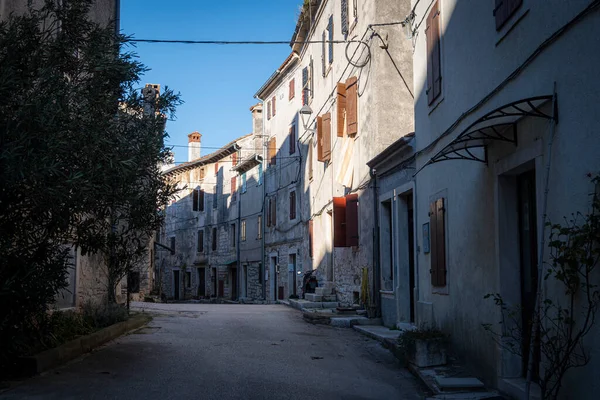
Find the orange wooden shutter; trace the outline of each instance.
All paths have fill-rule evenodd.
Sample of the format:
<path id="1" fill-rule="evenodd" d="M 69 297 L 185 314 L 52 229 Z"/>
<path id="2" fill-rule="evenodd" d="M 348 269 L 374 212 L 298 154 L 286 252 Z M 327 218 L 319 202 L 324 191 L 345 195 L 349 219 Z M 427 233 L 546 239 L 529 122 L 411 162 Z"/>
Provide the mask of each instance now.
<path id="1" fill-rule="evenodd" d="M 322 124 L 323 124 L 322 147 L 322 153 L 323 161 L 329 161 L 331 158 L 331 113 L 327 113 L 323 115 L 323 119 Z"/>
<path id="2" fill-rule="evenodd" d="M 233 166 L 236 166 L 237 164 L 237 153 L 233 153 L 232 156 L 232 162 Z"/>
<path id="3" fill-rule="evenodd" d="M 358 228 L 359 230 L 358 219 L 358 194 L 350 194 L 346 196 L 346 246 L 359 246 L 359 235 Z"/>
<path id="4" fill-rule="evenodd" d="M 344 137 L 345 123 L 346 101 L 346 87 L 344 83 L 338 83 L 337 86 L 337 137 Z"/>
<path id="5" fill-rule="evenodd" d="M 274 137 L 270 139 L 269 144 L 269 155 L 268 153 L 269 159 L 269 164 L 272 165 L 276 165 L 276 150 L 277 152 L 276 145 L 276 138 Z"/>
<path id="6" fill-rule="evenodd" d="M 348 135 L 353 135 L 357 134 L 358 130 L 358 94 L 357 90 L 358 82 L 356 77 L 349 77 L 346 82 L 346 130 Z"/>
<path id="7" fill-rule="evenodd" d="M 289 100 L 292 100 L 295 96 L 295 79 L 291 79 L 289 83 Z"/>
<path id="8" fill-rule="evenodd" d="M 333 213 L 334 235 L 334 247 L 346 247 L 346 197 L 333 197 Z"/>
<path id="9" fill-rule="evenodd" d="M 218 175 L 219 167 L 218 162 L 216 162 L 215 165 L 215 175 Z"/>

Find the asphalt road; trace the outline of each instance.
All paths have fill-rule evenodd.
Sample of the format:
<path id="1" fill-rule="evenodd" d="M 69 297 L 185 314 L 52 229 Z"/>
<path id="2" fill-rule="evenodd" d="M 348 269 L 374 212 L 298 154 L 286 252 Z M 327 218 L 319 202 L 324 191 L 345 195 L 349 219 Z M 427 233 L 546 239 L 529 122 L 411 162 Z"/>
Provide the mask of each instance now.
<path id="1" fill-rule="evenodd" d="M 213 399 L 219 400 L 240 399 L 405 399 L 424 399 L 423 388 L 409 372 L 400 366 L 394 357 L 377 342 L 349 329 L 312 325 L 303 321 L 299 312 L 281 305 L 154 304 L 150 303 L 134 303 L 134 307 L 143 307 L 154 315 L 154 319 L 147 327 L 118 339 L 89 354 L 62 367 L 26 381 L 0 395 L 1 399 Z"/>

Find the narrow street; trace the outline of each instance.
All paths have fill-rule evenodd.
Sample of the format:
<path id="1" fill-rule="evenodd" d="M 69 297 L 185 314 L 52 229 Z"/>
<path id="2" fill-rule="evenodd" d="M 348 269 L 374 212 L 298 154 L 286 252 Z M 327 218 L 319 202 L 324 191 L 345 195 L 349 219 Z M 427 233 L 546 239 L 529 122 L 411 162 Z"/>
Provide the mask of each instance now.
<path id="1" fill-rule="evenodd" d="M 157 304 L 133 302 L 133 307 L 153 313 L 154 319 L 148 326 L 108 344 L 94 352 L 63 367 L 26 381 L 15 388 L 0 395 L 2 399 L 184 399 L 391 399 L 420 399 L 424 397 L 423 387 L 392 355 L 377 342 L 362 336 L 353 330 L 312 325 L 303 321 L 299 312 L 280 305 Z"/>

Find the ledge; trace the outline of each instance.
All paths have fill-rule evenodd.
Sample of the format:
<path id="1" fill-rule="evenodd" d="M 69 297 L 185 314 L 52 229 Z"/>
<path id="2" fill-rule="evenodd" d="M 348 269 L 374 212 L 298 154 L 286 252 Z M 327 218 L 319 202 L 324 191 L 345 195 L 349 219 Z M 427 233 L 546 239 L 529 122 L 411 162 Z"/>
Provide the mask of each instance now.
<path id="1" fill-rule="evenodd" d="M 132 330 L 137 329 L 147 324 L 152 318 L 146 315 L 136 315 L 127 320 L 110 326 L 97 331 L 89 335 L 83 336 L 68 342 L 55 348 L 50 349 L 29 357 L 24 357 L 19 360 L 19 374 L 24 377 L 31 376 L 41 373 L 61 365 L 86 353 Z"/>

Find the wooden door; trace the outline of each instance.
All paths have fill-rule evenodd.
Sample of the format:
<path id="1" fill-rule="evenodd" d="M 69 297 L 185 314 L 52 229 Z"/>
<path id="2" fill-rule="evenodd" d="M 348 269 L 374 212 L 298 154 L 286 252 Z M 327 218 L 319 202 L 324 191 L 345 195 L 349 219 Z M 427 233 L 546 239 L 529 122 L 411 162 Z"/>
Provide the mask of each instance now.
<path id="1" fill-rule="evenodd" d="M 206 296 L 206 283 L 205 268 L 198 268 L 198 297 L 202 297 Z"/>
<path id="2" fill-rule="evenodd" d="M 231 297 L 232 301 L 237 299 L 237 294 L 238 286 L 237 277 L 238 279 L 237 269 L 231 269 Z"/>
<path id="3" fill-rule="evenodd" d="M 218 297 L 224 297 L 224 282 L 223 280 L 219 280 L 218 283 Z"/>

